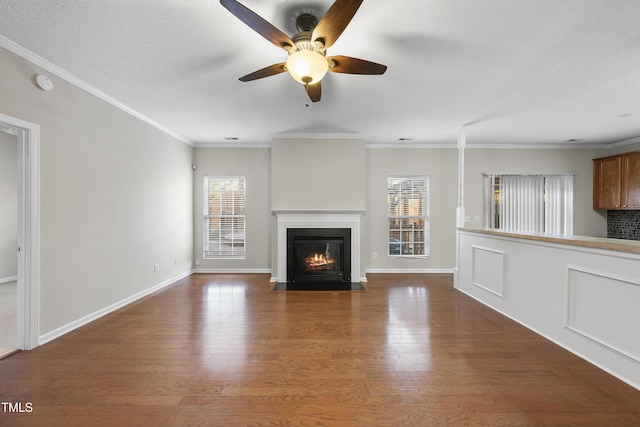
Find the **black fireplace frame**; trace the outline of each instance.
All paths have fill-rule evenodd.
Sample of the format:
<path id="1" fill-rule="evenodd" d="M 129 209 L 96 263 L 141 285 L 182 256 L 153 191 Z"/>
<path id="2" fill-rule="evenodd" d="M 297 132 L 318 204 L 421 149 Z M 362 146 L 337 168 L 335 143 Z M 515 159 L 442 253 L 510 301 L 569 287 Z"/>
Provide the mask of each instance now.
<path id="1" fill-rule="evenodd" d="M 351 283 L 351 228 L 287 228 L 287 282 L 292 283 L 302 282 L 333 283 Z M 340 264 L 342 268 L 341 274 L 329 274 L 321 273 L 313 274 L 297 275 L 295 270 L 295 248 L 296 240 L 316 240 L 321 243 L 324 240 L 341 240 L 342 246 Z"/>

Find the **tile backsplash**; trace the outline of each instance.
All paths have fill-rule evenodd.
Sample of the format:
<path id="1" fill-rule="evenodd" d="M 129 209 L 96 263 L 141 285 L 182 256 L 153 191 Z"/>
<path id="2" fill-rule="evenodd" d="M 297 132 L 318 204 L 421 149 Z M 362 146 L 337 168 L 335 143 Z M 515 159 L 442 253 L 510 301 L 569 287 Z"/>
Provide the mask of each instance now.
<path id="1" fill-rule="evenodd" d="M 612 238 L 632 240 L 640 240 L 640 211 L 635 210 L 631 211 L 617 210 L 611 210 L 607 212 L 607 237 Z"/>

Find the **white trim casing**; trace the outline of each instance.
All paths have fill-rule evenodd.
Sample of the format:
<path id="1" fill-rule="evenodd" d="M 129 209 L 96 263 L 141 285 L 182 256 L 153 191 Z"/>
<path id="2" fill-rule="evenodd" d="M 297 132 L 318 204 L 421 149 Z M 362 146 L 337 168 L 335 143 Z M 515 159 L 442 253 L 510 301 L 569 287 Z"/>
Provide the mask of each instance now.
<path id="1" fill-rule="evenodd" d="M 11 116 L 0 114 L 0 122 L 16 128 L 17 132 L 19 163 L 19 200 L 18 229 L 17 320 L 18 349 L 29 350 L 38 346 L 40 303 L 40 144 L 40 126 Z"/>
<path id="2" fill-rule="evenodd" d="M 351 228 L 351 270 L 352 281 L 366 282 L 366 278 L 361 278 L 361 238 L 360 225 L 361 215 L 366 211 L 362 210 L 275 210 L 271 211 L 277 216 L 277 269 L 275 281 L 282 283 L 287 281 L 287 228 Z"/>

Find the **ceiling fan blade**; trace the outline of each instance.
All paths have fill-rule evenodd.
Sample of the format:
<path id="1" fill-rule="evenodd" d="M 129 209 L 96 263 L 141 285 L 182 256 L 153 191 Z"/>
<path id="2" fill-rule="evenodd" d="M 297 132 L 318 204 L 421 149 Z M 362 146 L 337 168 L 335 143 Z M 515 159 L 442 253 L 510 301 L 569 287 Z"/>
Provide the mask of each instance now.
<path id="1" fill-rule="evenodd" d="M 360 6 L 363 0 L 336 0 L 314 29 L 312 35 L 312 42 L 322 38 L 325 48 L 329 48 L 337 40 L 351 20 Z"/>
<path id="2" fill-rule="evenodd" d="M 276 46 L 283 48 L 288 45 L 292 47 L 296 44 L 285 34 L 270 23 L 246 7 L 235 0 L 221 0 L 220 3 L 234 15 L 243 22 Z"/>
<path id="3" fill-rule="evenodd" d="M 346 56 L 332 56 L 326 58 L 332 66 L 328 69 L 333 72 L 351 74 L 376 75 L 384 74 L 387 68 L 387 66 L 369 61 Z"/>
<path id="4" fill-rule="evenodd" d="M 274 75 L 279 74 L 286 71 L 285 63 L 281 63 L 277 64 L 274 64 L 244 76 L 238 79 L 243 82 L 246 82 Z"/>
<path id="5" fill-rule="evenodd" d="M 311 85 L 305 85 L 305 88 L 312 102 L 316 102 L 320 101 L 321 97 L 321 81 Z"/>

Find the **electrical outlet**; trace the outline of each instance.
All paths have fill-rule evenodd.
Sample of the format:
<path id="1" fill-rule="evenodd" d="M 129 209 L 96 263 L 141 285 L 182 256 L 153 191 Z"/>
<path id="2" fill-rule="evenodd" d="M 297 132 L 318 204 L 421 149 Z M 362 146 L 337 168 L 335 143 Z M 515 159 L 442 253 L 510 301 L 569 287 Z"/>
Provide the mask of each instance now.
<path id="1" fill-rule="evenodd" d="M 159 263 L 155 263 L 154 266 L 154 272 L 159 272 L 160 270 L 160 265 Z"/>
<path id="2" fill-rule="evenodd" d="M 372 254 L 372 258 L 377 258 L 378 256 L 377 252 L 375 251 L 373 251 Z"/>
<path id="3" fill-rule="evenodd" d="M 178 257 L 177 259 L 176 257 L 174 260 L 174 265 L 178 265 L 179 261 Z"/>
<path id="4" fill-rule="evenodd" d="M 195 261 L 195 265 L 198 265 L 199 267 L 200 263 L 200 259 L 196 259 Z"/>

